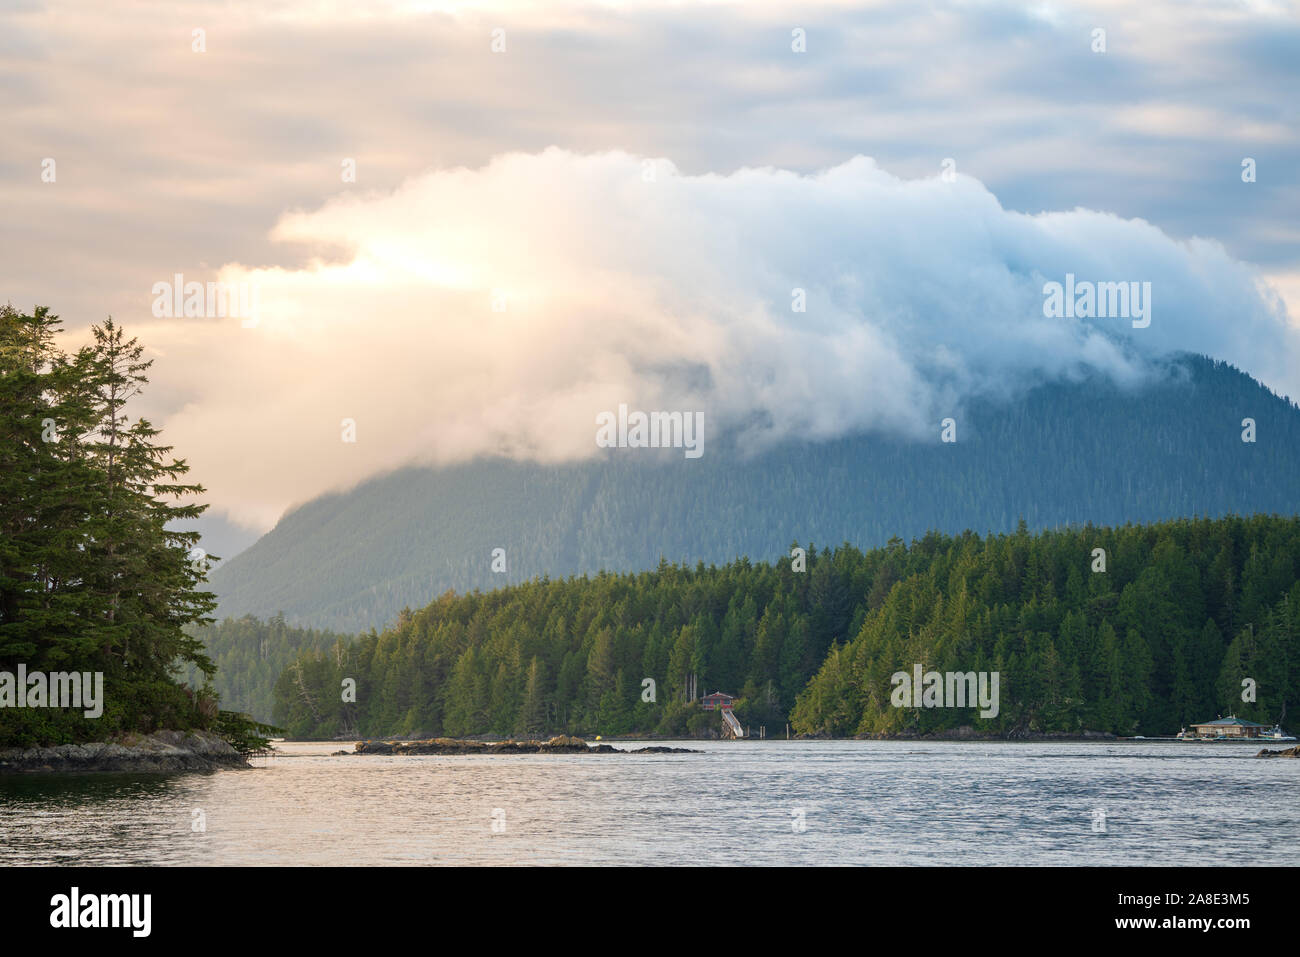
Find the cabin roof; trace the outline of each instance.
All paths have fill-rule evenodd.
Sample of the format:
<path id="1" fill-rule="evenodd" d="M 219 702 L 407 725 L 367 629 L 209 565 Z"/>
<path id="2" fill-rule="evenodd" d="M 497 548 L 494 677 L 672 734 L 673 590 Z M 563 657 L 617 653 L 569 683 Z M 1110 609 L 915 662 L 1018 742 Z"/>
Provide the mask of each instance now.
<path id="1" fill-rule="evenodd" d="M 1212 721 L 1195 724 L 1192 727 L 1230 726 L 1253 727 L 1262 728 L 1268 726 L 1244 720 L 1234 716 L 1234 717 L 1216 719 Z"/>

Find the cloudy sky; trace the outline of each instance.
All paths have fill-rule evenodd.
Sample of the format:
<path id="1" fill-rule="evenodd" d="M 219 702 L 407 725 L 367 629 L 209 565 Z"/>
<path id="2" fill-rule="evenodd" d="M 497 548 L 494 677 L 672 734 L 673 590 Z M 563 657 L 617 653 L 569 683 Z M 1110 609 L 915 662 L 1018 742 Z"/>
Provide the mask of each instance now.
<path id="1" fill-rule="evenodd" d="M 753 443 L 877 428 L 925 437 L 967 397 L 1098 370 L 1120 382 L 1140 382 L 1166 354 L 1187 348 L 1233 361 L 1284 394 L 1300 395 L 1300 17 L 1292 3 L 608 3 L 215 2 L 43 3 L 9 0 L 0 12 L 0 298 L 22 308 L 45 303 L 65 319 L 73 343 L 109 313 L 144 340 L 157 360 L 145 406 L 209 490 L 215 514 L 255 532 L 268 529 L 289 505 L 408 461 L 452 461 L 490 452 L 554 461 L 594 454 L 594 414 L 608 408 L 707 409 L 709 427 L 739 430 Z M 1042 285 L 1070 272 L 1085 280 L 1152 282 L 1152 325 L 1044 318 Z M 181 273 L 186 280 L 247 282 L 258 290 L 258 319 L 153 316 L 154 286 Z M 341 442 L 342 419 L 356 420 L 356 443 Z"/>

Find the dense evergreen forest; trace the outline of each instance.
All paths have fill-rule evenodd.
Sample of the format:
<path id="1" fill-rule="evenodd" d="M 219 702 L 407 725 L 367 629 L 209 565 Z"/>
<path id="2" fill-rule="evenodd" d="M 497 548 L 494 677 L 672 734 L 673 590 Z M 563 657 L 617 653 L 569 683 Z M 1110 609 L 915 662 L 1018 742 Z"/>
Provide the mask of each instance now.
<path id="1" fill-rule="evenodd" d="M 1015 533 L 989 536 L 929 534 L 907 546 L 897 538 L 877 550 L 807 548 L 804 571 L 794 558 L 689 568 L 661 562 L 656 571 L 528 582 L 486 593 L 446 594 L 418 612 L 403 611 L 394 627 L 299 655 L 276 681 L 274 718 L 294 736 L 526 734 L 553 732 L 694 734 L 718 727 L 718 716 L 687 700 L 688 675 L 697 677 L 697 696 L 715 690 L 741 695 L 735 711 L 743 722 L 775 732 L 789 717 L 798 732 L 843 735 L 937 730 L 965 725 L 1001 735 L 1094 731 L 1157 736 L 1225 712 L 1271 723 L 1300 698 L 1300 518 L 1259 517 L 1185 520 L 1116 528 L 1087 525 L 1031 534 L 1023 522 Z M 890 704 L 891 674 L 920 663 L 928 671 L 999 671 L 1001 704 L 997 718 L 981 719 L 974 709 L 895 708 Z M 1256 701 L 1242 701 L 1243 677 L 1257 682 Z M 655 701 L 646 701 L 645 678 L 655 681 Z"/>
<path id="2" fill-rule="evenodd" d="M 177 680 L 176 663 L 191 666 L 199 676 L 211 675 L 212 665 L 199 641 L 185 633 L 184 627 L 203 620 L 216 602 L 201 587 L 208 563 L 189 553 L 197 534 L 168 531 L 170 522 L 196 517 L 205 506 L 184 503 L 204 490 L 182 481 L 188 466 L 172 458 L 147 419 L 128 420 L 127 406 L 147 382 L 143 347 L 110 320 L 92 328 L 93 342 L 68 354 L 54 344 L 61 320 L 42 307 L 26 315 L 9 306 L 0 308 L 0 672 L 97 672 L 103 673 L 102 716 L 86 718 L 83 709 L 9 705 L 0 710 L 0 745 L 32 745 L 103 739 L 114 732 L 223 726 L 216 697 L 203 681 L 195 692 Z"/>
<path id="3" fill-rule="evenodd" d="M 1022 516 L 1034 530 L 1090 521 L 1114 526 L 1192 516 L 1294 512 L 1300 497 L 1300 410 L 1233 367 L 1201 358 L 1185 358 L 1139 390 L 1094 380 L 1044 385 L 1025 394 L 956 411 L 956 443 L 942 444 L 938 421 L 930 441 L 861 436 L 814 444 L 789 444 L 751 456 L 712 435 L 703 458 L 688 461 L 679 453 L 657 458 L 651 450 L 619 450 L 607 460 L 556 467 L 483 460 L 443 469 L 409 468 L 368 481 L 348 492 L 320 497 L 293 511 L 251 548 L 215 569 L 211 580 L 222 616 L 285 614 L 290 622 L 356 633 L 390 624 L 404 606 L 419 607 L 446 590 L 489 590 L 539 577 L 655 568 L 659 561 L 722 563 L 741 555 L 774 556 L 792 539 L 881 547 L 895 535 L 909 541 L 928 532 L 1012 532 Z M 1257 442 L 1242 442 L 1242 419 L 1255 419 Z M 490 554 L 504 548 L 506 571 L 493 572 Z"/>
<path id="4" fill-rule="evenodd" d="M 333 632 L 288 626 L 282 614 L 264 621 L 248 616 L 187 628 L 187 633 L 200 640 L 217 671 L 210 681 L 224 707 L 248 714 L 259 721 L 270 723 L 273 707 L 273 690 L 277 677 L 304 651 L 322 652 L 333 647 L 340 639 L 350 641 L 352 636 L 342 636 Z M 204 678 L 198 668 L 192 665 L 182 674 L 189 684 L 199 686 Z"/>

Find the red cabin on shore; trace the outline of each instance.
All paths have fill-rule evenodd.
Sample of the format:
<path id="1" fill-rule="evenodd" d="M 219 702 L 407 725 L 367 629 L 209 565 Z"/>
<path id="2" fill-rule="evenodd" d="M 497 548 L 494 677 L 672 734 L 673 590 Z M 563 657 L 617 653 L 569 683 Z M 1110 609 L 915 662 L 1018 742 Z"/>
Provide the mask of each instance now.
<path id="1" fill-rule="evenodd" d="M 701 700 L 701 705 L 703 710 L 732 710 L 734 700 L 734 696 L 719 692 L 715 692 L 705 696 Z"/>

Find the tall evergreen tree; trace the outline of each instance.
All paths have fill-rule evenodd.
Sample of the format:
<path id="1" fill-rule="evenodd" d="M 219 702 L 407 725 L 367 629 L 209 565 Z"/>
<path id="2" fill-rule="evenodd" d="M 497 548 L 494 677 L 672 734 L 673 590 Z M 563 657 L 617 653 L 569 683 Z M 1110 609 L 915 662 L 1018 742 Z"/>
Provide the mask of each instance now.
<path id="1" fill-rule="evenodd" d="M 92 720 L 73 710 L 29 709 L 5 713 L 0 742 L 32 743 L 101 738 L 115 731 L 207 726 L 216 719 L 216 700 L 207 684 L 214 666 L 186 627 L 207 621 L 214 597 L 202 588 L 210 560 L 193 550 L 198 533 L 173 531 L 173 522 L 198 516 L 206 506 L 185 501 L 203 492 L 202 486 L 182 482 L 189 467 L 158 442 L 159 432 L 145 418 L 129 422 L 126 405 L 147 384 L 143 347 L 110 319 L 92 328 L 93 343 L 67 355 L 54 344 L 61 321 L 42 306 L 25 315 L 9 306 L 0 308 L 0 670 L 75 671 L 104 674 L 104 714 Z M 177 669 L 189 665 L 201 678 L 197 695 L 179 683 Z"/>

